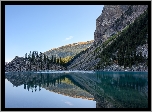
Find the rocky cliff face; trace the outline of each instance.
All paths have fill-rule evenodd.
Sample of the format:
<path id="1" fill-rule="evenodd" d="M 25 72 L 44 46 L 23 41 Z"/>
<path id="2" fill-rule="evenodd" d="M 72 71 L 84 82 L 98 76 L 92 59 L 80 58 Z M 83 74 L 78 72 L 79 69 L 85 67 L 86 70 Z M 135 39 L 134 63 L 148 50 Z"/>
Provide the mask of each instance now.
<path id="1" fill-rule="evenodd" d="M 113 35 L 125 28 L 125 27 L 131 23 L 141 14 L 149 7 L 146 5 L 105 5 L 103 9 L 102 13 L 96 20 L 96 29 L 94 33 L 94 41 L 97 42 L 101 41 L 104 42 L 108 38 Z"/>

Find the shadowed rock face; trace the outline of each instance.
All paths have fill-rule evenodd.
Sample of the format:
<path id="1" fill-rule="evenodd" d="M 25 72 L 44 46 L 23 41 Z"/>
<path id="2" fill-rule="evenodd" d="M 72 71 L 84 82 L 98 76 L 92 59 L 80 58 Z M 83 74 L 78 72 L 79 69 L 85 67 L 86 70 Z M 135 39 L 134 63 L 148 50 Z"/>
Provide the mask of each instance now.
<path id="1" fill-rule="evenodd" d="M 95 42 L 99 42 L 100 40 L 105 41 L 109 37 L 117 32 L 121 31 L 124 28 L 129 24 L 133 22 L 135 19 L 136 18 L 145 11 L 148 7 L 147 5 L 105 5 L 101 14 L 96 20 L 96 29 L 94 33 L 94 40 Z"/>

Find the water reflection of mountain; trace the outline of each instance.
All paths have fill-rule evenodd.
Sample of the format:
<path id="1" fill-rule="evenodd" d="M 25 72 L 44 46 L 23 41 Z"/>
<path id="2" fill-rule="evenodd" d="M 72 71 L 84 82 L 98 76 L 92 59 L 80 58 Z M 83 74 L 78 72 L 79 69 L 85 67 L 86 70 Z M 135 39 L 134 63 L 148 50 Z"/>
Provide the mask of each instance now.
<path id="1" fill-rule="evenodd" d="M 97 108 L 113 108 L 118 107 L 125 108 L 123 107 L 132 108 L 138 108 L 142 107 L 144 108 L 148 106 L 148 83 L 147 85 L 148 80 L 147 73 L 123 73 L 124 72 L 119 73 L 115 72 L 116 73 L 110 72 L 97 72 L 94 74 L 84 74 L 86 75 L 81 74 L 77 74 L 69 75 L 69 78 L 70 76 L 72 81 L 72 78 L 74 83 L 76 81 L 82 88 L 86 90 L 93 95 L 95 100 L 96 100 L 97 104 L 96 103 Z"/>
<path id="2" fill-rule="evenodd" d="M 5 76 L 14 86 L 18 86 L 24 84 L 24 89 L 32 89 L 32 91 L 42 90 L 41 89 L 42 87 L 50 91 L 51 91 L 73 97 L 79 97 L 96 101 L 96 107 L 99 108 L 119 108 L 117 107 L 124 108 L 139 108 L 144 107 L 142 108 L 148 107 L 148 88 L 147 83 L 148 81 L 147 74 L 139 73 L 135 74 L 129 73 L 119 73 L 101 72 L 97 72 L 89 74 L 91 73 L 86 74 L 80 73 L 73 73 L 51 74 L 47 74 L 25 73 L 10 73 L 5 75 Z"/>
<path id="3" fill-rule="evenodd" d="M 24 84 L 24 89 L 27 89 L 29 91 L 31 88 L 32 92 L 36 92 L 38 89 L 40 92 L 41 88 L 45 88 L 47 90 L 60 94 L 73 97 L 75 98 L 79 98 L 91 100 L 95 100 L 94 99 L 93 95 L 92 95 L 86 91 L 75 85 L 66 77 L 66 74 L 44 74 L 28 73 L 29 72 L 25 73 L 21 72 L 23 73 L 10 73 L 5 75 L 5 76 L 7 79 L 9 81 L 15 86 L 17 87 Z"/>

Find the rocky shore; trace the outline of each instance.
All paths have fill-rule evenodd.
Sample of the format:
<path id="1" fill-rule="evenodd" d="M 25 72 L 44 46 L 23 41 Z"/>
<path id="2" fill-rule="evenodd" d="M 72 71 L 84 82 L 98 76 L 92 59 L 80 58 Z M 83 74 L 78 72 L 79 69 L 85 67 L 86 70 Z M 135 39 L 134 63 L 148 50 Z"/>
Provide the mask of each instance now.
<path id="1" fill-rule="evenodd" d="M 144 63 L 145 64 L 140 63 L 140 64 L 137 65 L 139 66 L 133 65 L 133 66 L 129 68 L 129 67 L 124 68 L 124 66 L 120 66 L 116 64 L 114 64 L 110 66 L 108 66 L 103 69 L 100 70 L 103 71 L 135 71 L 144 72 L 148 72 L 148 66 Z"/>

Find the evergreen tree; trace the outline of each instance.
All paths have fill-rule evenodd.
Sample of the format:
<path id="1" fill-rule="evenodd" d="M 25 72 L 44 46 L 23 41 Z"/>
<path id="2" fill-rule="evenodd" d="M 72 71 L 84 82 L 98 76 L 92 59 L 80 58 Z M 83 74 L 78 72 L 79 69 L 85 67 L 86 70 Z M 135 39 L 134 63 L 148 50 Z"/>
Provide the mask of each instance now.
<path id="1" fill-rule="evenodd" d="M 44 53 L 44 63 L 46 63 L 46 55 Z"/>
<path id="2" fill-rule="evenodd" d="M 30 50 L 29 56 L 31 59 L 31 52 Z"/>
<path id="3" fill-rule="evenodd" d="M 56 64 L 56 57 L 54 55 L 54 58 L 53 63 Z"/>
<path id="4" fill-rule="evenodd" d="M 51 63 L 53 63 L 54 59 L 53 54 L 51 58 Z"/>
<path id="5" fill-rule="evenodd" d="M 46 60 L 47 66 L 48 71 L 49 69 L 50 65 L 49 67 L 50 62 L 49 57 L 48 59 L 48 55 L 46 58 L 47 62 Z"/>
<path id="6" fill-rule="evenodd" d="M 25 55 L 25 59 L 27 59 L 27 52 Z"/>
<path id="7" fill-rule="evenodd" d="M 32 57 L 31 62 L 34 62 L 35 57 L 34 50 L 32 53 Z"/>
<path id="8" fill-rule="evenodd" d="M 36 54 L 36 58 L 39 58 L 39 55 L 37 51 Z"/>
<path id="9" fill-rule="evenodd" d="M 63 63 L 61 57 L 59 59 L 59 64 L 62 65 Z"/>
<path id="10" fill-rule="evenodd" d="M 59 58 L 57 58 L 56 61 L 57 64 L 59 64 Z"/>
<path id="11" fill-rule="evenodd" d="M 42 71 L 42 61 L 43 63 L 42 57 L 42 53 L 40 51 L 40 67 Z"/>

